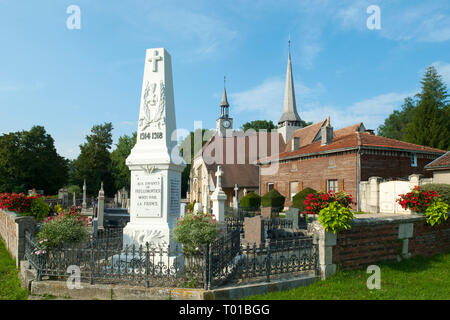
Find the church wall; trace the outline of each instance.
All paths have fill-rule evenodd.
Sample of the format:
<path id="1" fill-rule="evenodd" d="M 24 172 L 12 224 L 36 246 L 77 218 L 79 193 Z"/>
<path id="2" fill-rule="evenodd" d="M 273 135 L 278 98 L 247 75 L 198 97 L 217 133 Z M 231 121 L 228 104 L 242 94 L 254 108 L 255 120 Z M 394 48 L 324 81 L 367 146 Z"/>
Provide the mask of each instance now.
<path id="1" fill-rule="evenodd" d="M 293 205 L 290 199 L 290 182 L 299 182 L 299 191 L 307 187 L 317 190 L 326 190 L 327 180 L 337 180 L 338 184 L 338 190 L 344 190 L 352 194 L 356 200 L 356 152 L 346 152 L 344 153 L 328 155 L 306 159 L 295 159 L 285 162 L 280 163 L 278 171 L 276 175 L 261 175 L 261 188 L 263 196 L 267 191 L 267 183 L 274 183 L 277 190 L 286 197 L 285 206 Z"/>

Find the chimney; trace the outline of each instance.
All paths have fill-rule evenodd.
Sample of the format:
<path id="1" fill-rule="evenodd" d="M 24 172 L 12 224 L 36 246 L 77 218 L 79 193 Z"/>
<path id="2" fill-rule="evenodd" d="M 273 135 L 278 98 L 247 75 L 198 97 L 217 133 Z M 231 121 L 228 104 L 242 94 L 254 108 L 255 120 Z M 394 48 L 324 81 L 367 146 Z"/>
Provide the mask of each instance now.
<path id="1" fill-rule="evenodd" d="M 300 138 L 298 137 L 293 137 L 292 141 L 291 150 L 291 151 L 295 151 L 299 149 L 300 147 Z"/>
<path id="2" fill-rule="evenodd" d="M 330 125 L 329 117 L 328 116 L 326 126 L 322 127 L 321 130 L 321 146 L 330 144 L 333 140 L 333 129 Z"/>

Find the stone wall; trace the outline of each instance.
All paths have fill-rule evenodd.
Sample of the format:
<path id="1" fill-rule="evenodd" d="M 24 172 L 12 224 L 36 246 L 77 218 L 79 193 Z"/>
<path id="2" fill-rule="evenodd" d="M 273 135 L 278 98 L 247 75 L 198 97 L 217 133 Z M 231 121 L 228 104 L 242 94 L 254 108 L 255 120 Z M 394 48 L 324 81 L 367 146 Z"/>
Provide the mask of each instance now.
<path id="1" fill-rule="evenodd" d="M 313 236 L 319 248 L 319 257 L 318 265 L 321 278 L 325 279 L 336 272 L 337 267 L 344 269 L 358 269 L 382 262 L 389 261 L 398 261 L 419 255 L 424 256 L 429 256 L 442 253 L 450 252 L 450 219 L 441 225 L 432 227 L 425 223 L 425 217 L 418 215 L 390 215 L 376 214 L 372 215 L 360 215 L 352 221 L 352 228 L 335 234 L 325 231 L 318 220 L 308 224 L 308 232 Z"/>
<path id="2" fill-rule="evenodd" d="M 381 177 L 371 177 L 366 181 L 360 181 L 359 198 L 359 204 L 360 202 L 359 210 L 363 212 L 376 213 L 411 213 L 410 210 L 404 210 L 395 200 L 399 198 L 399 194 L 404 194 L 410 191 L 413 187 L 422 185 L 431 182 L 430 179 L 424 179 L 422 175 L 417 174 L 413 174 L 408 177 L 408 181 L 404 180 L 386 181 Z"/>
<path id="3" fill-rule="evenodd" d="M 29 230 L 30 232 L 34 232 L 36 224 L 34 217 L 29 217 L 21 216 L 15 213 L 0 209 L 0 234 L 5 243 L 6 247 L 16 261 L 16 265 L 19 266 L 19 261 L 23 259 L 24 254 L 25 250 L 25 230 Z"/>
<path id="4" fill-rule="evenodd" d="M 336 243 L 332 250 L 332 263 L 340 266 L 344 269 L 356 269 L 383 261 L 396 261 L 418 255 L 429 256 L 450 251 L 450 220 L 439 226 L 430 227 L 425 221 L 425 217 L 414 215 L 393 217 L 363 218 L 354 219 L 353 224 L 351 229 L 338 233 L 336 237 Z"/>

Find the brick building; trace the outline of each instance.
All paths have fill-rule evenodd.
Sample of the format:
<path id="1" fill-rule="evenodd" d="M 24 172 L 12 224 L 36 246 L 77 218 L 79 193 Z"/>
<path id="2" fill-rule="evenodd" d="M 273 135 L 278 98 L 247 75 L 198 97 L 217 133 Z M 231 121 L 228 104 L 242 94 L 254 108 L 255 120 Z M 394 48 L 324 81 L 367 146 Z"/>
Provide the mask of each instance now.
<path id="1" fill-rule="evenodd" d="M 329 119 L 298 130 L 293 134 L 284 151 L 274 157 L 259 160 L 260 169 L 270 166 L 278 165 L 278 170 L 272 175 L 260 175 L 260 189 L 262 195 L 274 188 L 286 197 L 286 205 L 291 205 L 292 196 L 306 187 L 324 191 L 339 191 L 344 190 L 352 194 L 353 198 L 358 201 L 359 182 L 364 181 L 373 176 L 377 176 L 386 179 L 401 179 L 413 174 L 422 174 L 426 177 L 431 177 L 431 172 L 424 169 L 426 165 L 446 152 L 445 151 L 387 138 L 376 136 L 370 131 L 366 131 L 362 123 L 341 129 L 334 132 Z M 301 137 L 315 137 L 302 144 Z"/>

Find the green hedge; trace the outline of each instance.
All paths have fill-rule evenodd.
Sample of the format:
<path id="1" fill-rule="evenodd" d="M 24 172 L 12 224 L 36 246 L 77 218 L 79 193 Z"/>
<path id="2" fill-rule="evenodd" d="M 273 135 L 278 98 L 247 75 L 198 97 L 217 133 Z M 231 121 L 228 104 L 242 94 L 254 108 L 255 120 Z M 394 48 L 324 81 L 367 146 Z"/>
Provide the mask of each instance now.
<path id="1" fill-rule="evenodd" d="M 308 187 L 297 193 L 293 198 L 293 207 L 300 209 L 300 212 L 302 212 L 306 210 L 306 208 L 304 202 L 309 194 L 313 194 L 317 192 L 317 191 L 313 189 Z"/>
<path id="2" fill-rule="evenodd" d="M 240 207 L 243 209 L 259 209 L 259 208 L 261 204 L 261 197 L 253 192 L 248 192 L 240 201 Z"/>
<path id="3" fill-rule="evenodd" d="M 272 190 L 265 194 L 261 199 L 261 206 L 264 207 L 271 207 L 281 209 L 279 210 L 283 209 L 285 201 L 285 197 L 279 193 L 276 189 L 272 189 Z"/>
<path id="4" fill-rule="evenodd" d="M 432 191 L 436 191 L 437 193 L 441 195 L 441 198 L 443 202 L 450 205 L 450 184 L 437 184 L 431 183 L 433 184 L 428 184 L 422 185 L 420 186 L 422 190 Z"/>

